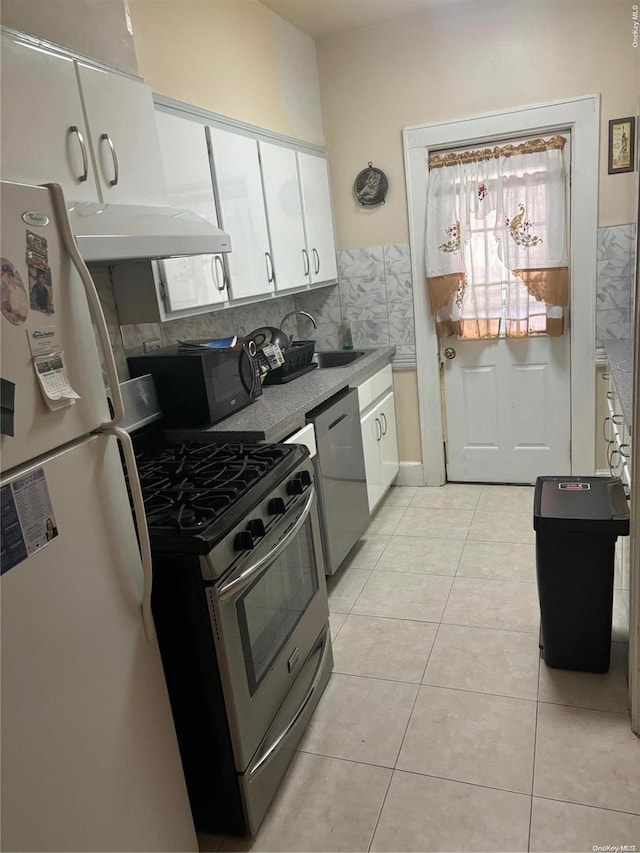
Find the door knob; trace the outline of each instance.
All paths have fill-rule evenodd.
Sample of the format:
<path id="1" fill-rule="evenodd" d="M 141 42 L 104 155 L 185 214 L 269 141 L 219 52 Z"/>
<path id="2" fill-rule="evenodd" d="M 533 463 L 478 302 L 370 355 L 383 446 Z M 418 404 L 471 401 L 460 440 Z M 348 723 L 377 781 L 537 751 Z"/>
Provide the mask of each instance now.
<path id="1" fill-rule="evenodd" d="M 443 353 L 445 358 L 450 360 L 455 358 L 456 356 L 456 351 L 452 347 L 448 347 L 444 349 L 444 353 Z"/>

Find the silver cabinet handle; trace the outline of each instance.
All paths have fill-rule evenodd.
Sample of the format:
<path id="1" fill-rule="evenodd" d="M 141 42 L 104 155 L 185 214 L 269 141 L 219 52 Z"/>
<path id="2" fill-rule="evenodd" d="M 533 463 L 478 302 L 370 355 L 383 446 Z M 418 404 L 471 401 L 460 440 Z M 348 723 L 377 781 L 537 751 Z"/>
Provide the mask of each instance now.
<path id="1" fill-rule="evenodd" d="M 624 443 L 620 445 L 619 451 L 621 456 L 625 459 L 629 459 L 631 454 L 629 453 L 631 452 L 626 452 L 622 449 L 625 448 L 629 451 L 631 447 L 629 443 Z"/>
<path id="2" fill-rule="evenodd" d="M 380 419 L 376 417 L 374 421 L 378 428 L 376 432 L 376 440 L 379 441 L 381 440 L 383 434 L 382 427 Z"/>
<path id="3" fill-rule="evenodd" d="M 611 419 L 614 424 L 619 426 L 623 424 L 624 420 L 623 415 L 619 414 L 613 414 Z"/>
<path id="4" fill-rule="evenodd" d="M 114 429 L 105 431 L 105 433 L 116 437 L 123 451 L 124 461 L 132 499 L 143 571 L 143 597 L 141 606 L 142 618 L 148 640 L 152 640 L 155 636 L 151 605 L 152 579 L 152 566 L 151 549 L 141 486 L 139 480 L 132 441 L 128 433 L 119 426 Z"/>
<path id="5" fill-rule="evenodd" d="M 253 776 L 266 764 L 282 742 L 293 728 L 309 704 L 319 684 L 322 677 L 327 659 L 329 649 L 328 634 L 327 630 L 322 639 L 323 648 L 319 663 L 310 686 L 298 708 L 289 722 L 283 730 L 265 750 L 255 763 L 251 764 L 245 774 L 250 778 Z"/>
<path id="6" fill-rule="evenodd" d="M 381 417 L 383 420 L 384 424 L 384 428 L 383 435 L 387 435 L 388 426 L 386 416 L 384 412 L 381 412 Z"/>
<path id="7" fill-rule="evenodd" d="M 111 152 L 114 170 L 114 175 L 113 179 L 109 181 L 109 185 L 113 187 L 117 185 L 119 180 L 119 166 L 115 147 L 108 133 L 102 133 L 99 140 L 107 142 Z"/>
<path id="8" fill-rule="evenodd" d="M 247 586 L 260 571 L 274 561 L 285 550 L 304 524 L 311 511 L 315 495 L 315 487 L 311 486 L 309 495 L 300 516 L 280 541 L 275 544 L 264 556 L 251 565 L 236 578 L 225 583 L 218 591 L 218 597 L 221 601 L 231 596 Z"/>
<path id="9" fill-rule="evenodd" d="M 307 250 L 303 247 L 302 251 L 304 267 L 304 275 L 309 277 L 310 269 L 309 256 Z"/>
<path id="10" fill-rule="evenodd" d="M 603 421 L 603 437 L 605 441 L 609 443 L 611 442 L 611 438 L 607 436 L 606 429 L 607 429 L 607 425 L 610 421 L 611 420 L 609 416 L 607 416 Z"/>
<path id="11" fill-rule="evenodd" d="M 605 380 L 605 381 L 610 379 L 610 374 L 608 373 L 603 373 L 602 375 L 602 379 Z"/>
<path id="12" fill-rule="evenodd" d="M 609 390 L 609 391 L 606 392 L 606 396 L 608 400 L 614 400 L 615 398 L 615 394 L 614 392 Z"/>
<path id="13" fill-rule="evenodd" d="M 273 265 L 271 256 L 269 252 L 265 252 L 265 259 L 267 271 L 268 281 L 269 283 L 273 283 L 275 278 L 274 273 Z"/>
<path id="14" fill-rule="evenodd" d="M 312 251 L 314 256 L 315 262 L 314 274 L 319 274 L 320 266 L 320 260 L 318 252 L 316 248 L 314 247 Z"/>
<path id="15" fill-rule="evenodd" d="M 224 291 L 226 289 L 227 285 L 226 273 L 222 259 L 220 255 L 214 255 L 214 281 L 217 288 L 220 292 Z M 217 272 L 218 268 L 220 271 L 220 276 L 218 276 Z"/>
<path id="16" fill-rule="evenodd" d="M 76 135 L 80 146 L 83 164 L 83 173 L 76 179 L 80 182 L 86 182 L 88 178 L 88 160 L 85 142 L 81 132 L 78 126 L 71 126 L 68 130 Z"/>

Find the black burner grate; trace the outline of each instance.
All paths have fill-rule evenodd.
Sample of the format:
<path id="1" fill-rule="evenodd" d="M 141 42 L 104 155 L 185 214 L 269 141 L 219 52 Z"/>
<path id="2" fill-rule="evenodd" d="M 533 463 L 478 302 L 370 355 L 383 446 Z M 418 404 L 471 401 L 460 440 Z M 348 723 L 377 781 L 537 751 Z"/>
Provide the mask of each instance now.
<path id="1" fill-rule="evenodd" d="M 240 443 L 219 444 L 185 444 L 144 451 L 136 456 L 150 533 L 171 532 L 186 535 L 200 532 L 219 519 L 235 504 L 251 492 L 273 469 L 280 461 L 295 450 L 290 445 L 256 445 Z"/>

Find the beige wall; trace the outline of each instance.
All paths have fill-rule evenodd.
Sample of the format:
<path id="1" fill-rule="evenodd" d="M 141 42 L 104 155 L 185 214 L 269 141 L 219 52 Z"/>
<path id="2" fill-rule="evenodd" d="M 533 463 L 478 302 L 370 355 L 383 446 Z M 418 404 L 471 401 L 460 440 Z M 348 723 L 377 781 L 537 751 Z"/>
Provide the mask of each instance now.
<path id="1" fill-rule="evenodd" d="M 0 11 L 0 20 L 2 24 L 55 43 L 127 72 L 137 74 L 136 56 L 132 37 L 128 30 L 123 0 L 2 0 Z"/>
<path id="2" fill-rule="evenodd" d="M 328 148 L 339 248 L 367 247 L 408 241 L 408 232 L 401 131 L 404 126 L 453 120 L 476 114 L 592 93 L 601 93 L 600 226 L 635 221 L 635 174 L 608 176 L 606 162 L 608 119 L 635 114 L 640 86 L 640 49 L 632 48 L 631 3 L 626 0 L 521 0 L 514 2 L 475 0 L 471 2 L 440 4 L 426 15 L 325 37 L 317 43 L 325 135 Z M 372 210 L 363 209 L 352 199 L 353 178 L 370 160 L 388 174 L 390 188 L 385 206 Z"/>
<path id="3" fill-rule="evenodd" d="M 130 5 L 134 29 L 134 37 L 140 71 L 146 82 L 158 93 L 296 138 L 322 145 L 323 135 L 315 42 L 254 0 L 131 0 Z"/>
<path id="4" fill-rule="evenodd" d="M 418 417 L 418 398 L 417 375 L 415 370 L 398 370 L 393 372 L 393 386 L 395 398 L 399 451 L 399 456 L 402 461 L 420 461 L 422 457 Z"/>

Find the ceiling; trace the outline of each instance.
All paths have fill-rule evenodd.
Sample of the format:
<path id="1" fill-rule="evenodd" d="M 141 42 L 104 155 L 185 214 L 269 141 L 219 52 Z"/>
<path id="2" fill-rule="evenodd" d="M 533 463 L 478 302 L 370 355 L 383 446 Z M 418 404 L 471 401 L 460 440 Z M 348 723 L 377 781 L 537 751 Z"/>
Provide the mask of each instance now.
<path id="1" fill-rule="evenodd" d="M 446 0 L 260 0 L 262 4 L 303 32 L 315 39 L 342 31 L 391 21 L 422 14 L 437 5 L 442 5 Z"/>

